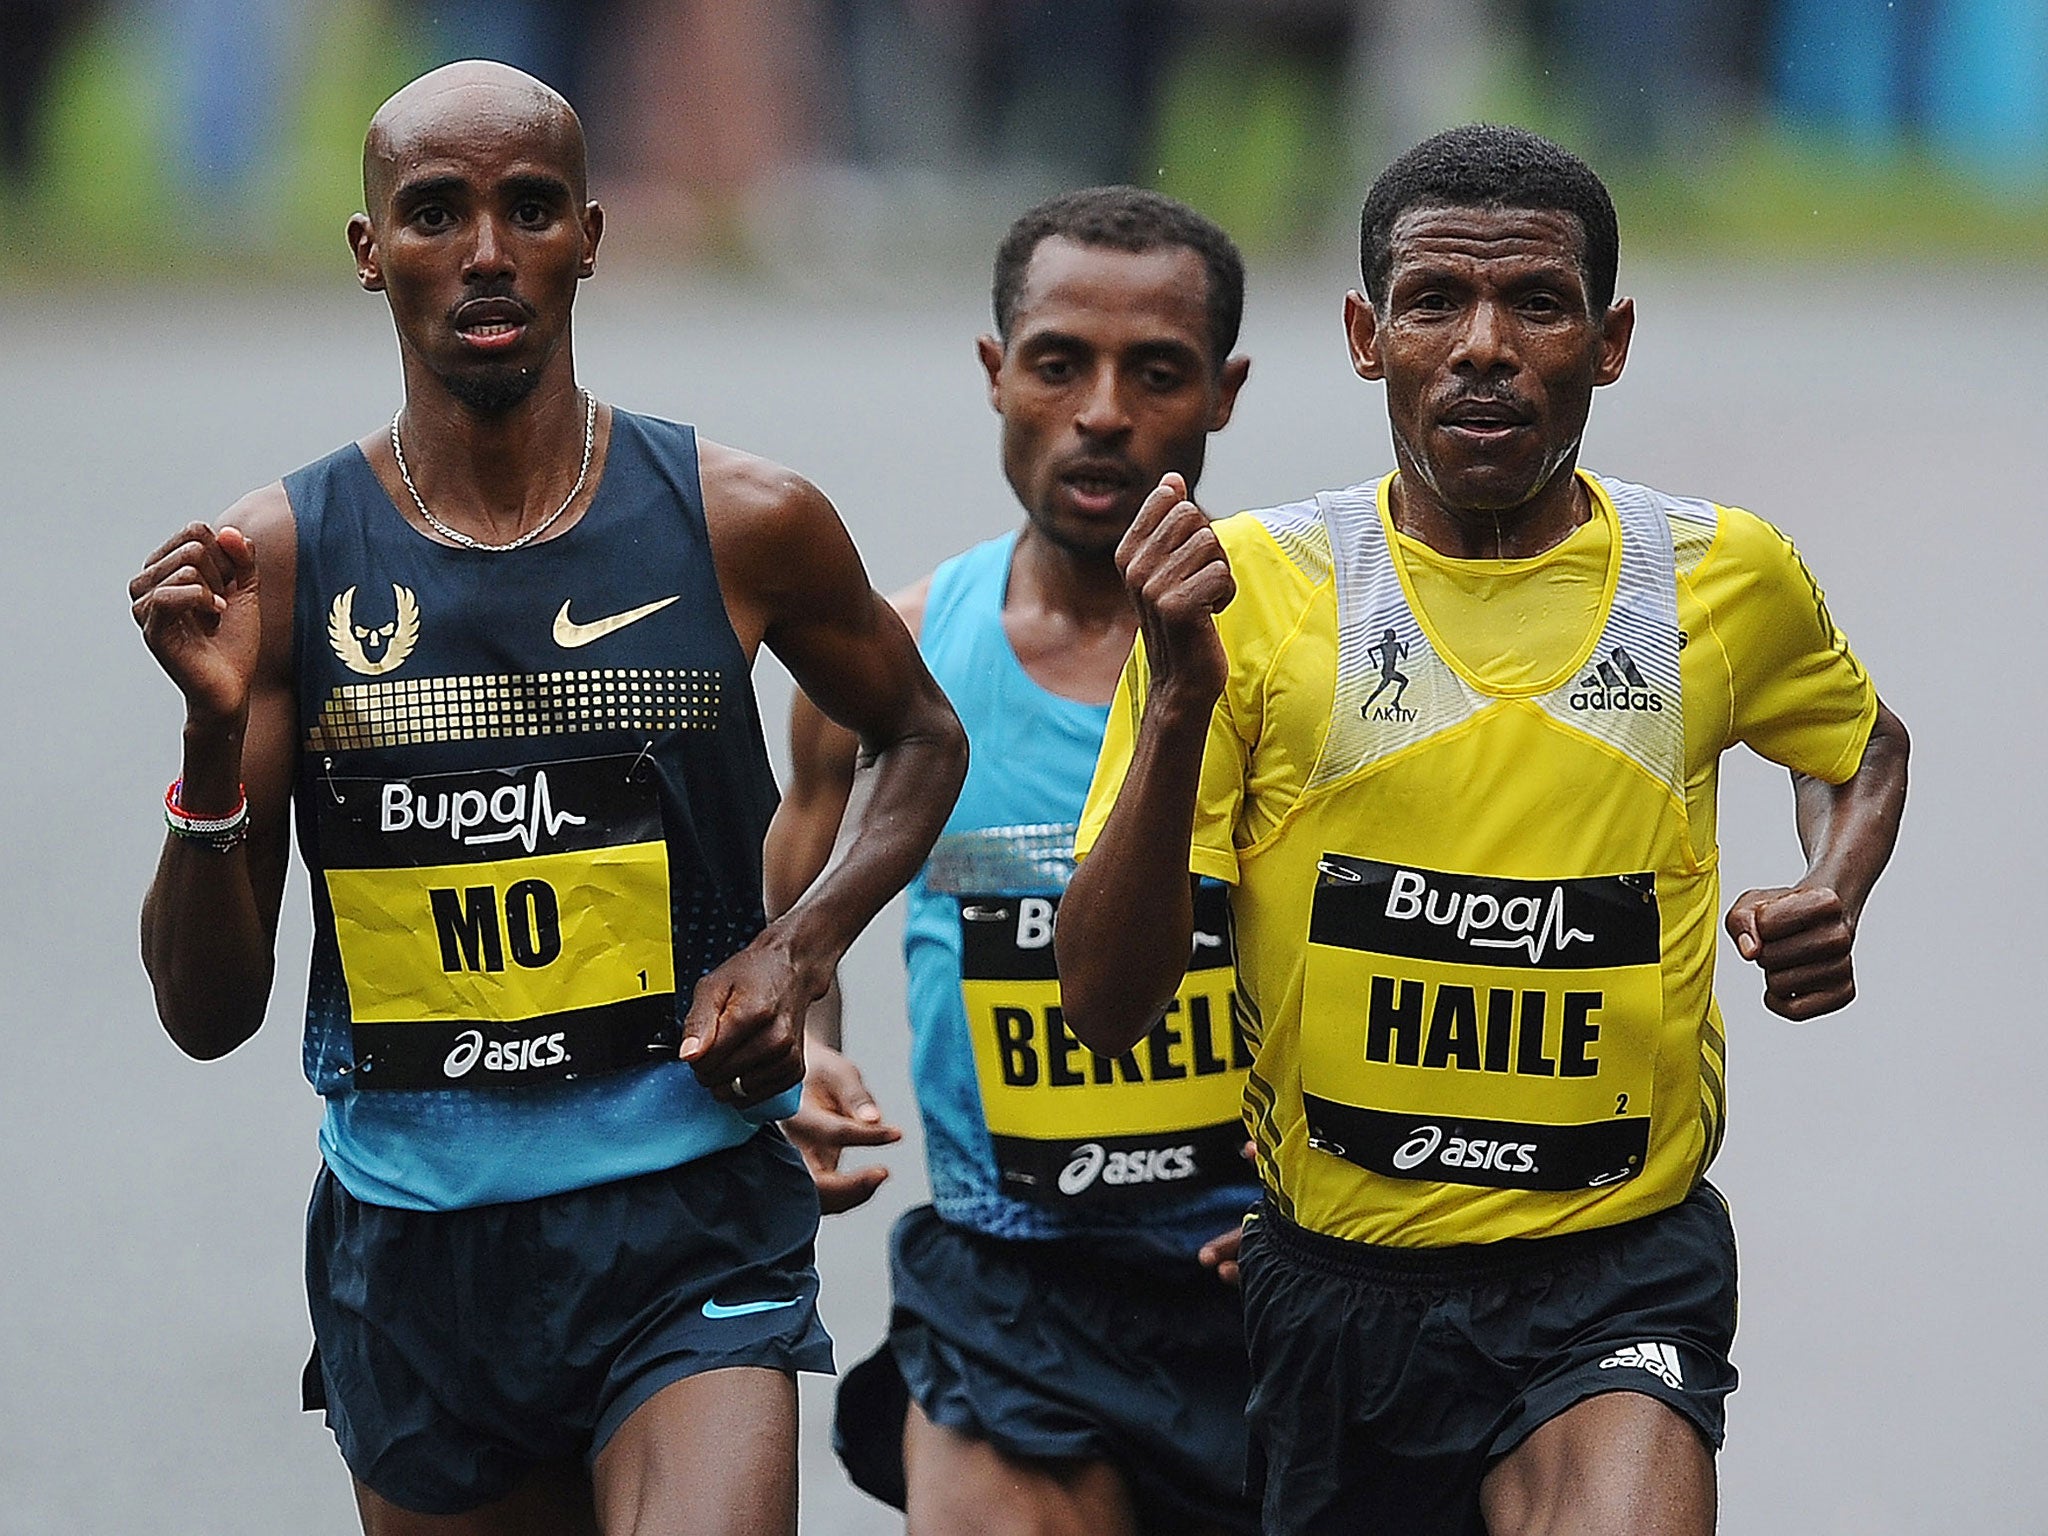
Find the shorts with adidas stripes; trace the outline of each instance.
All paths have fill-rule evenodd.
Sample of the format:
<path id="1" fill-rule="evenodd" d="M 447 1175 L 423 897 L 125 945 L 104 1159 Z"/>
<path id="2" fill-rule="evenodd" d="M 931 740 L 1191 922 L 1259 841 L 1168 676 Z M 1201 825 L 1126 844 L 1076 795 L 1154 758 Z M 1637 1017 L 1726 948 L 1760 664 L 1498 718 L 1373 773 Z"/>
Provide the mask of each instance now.
<path id="1" fill-rule="evenodd" d="M 1723 1441 L 1724 1399 L 1737 1385 L 1729 1356 L 1736 1314 L 1736 1255 L 1727 1209 L 1719 1193 L 1703 1183 L 1678 1205 L 1638 1220 L 1591 1232 L 1444 1249 L 1400 1249 L 1352 1243 L 1302 1229 L 1264 1204 L 1247 1225 L 1241 1260 L 1252 1371 L 1252 1488 L 1262 1497 L 1265 1536 L 1310 1536 L 1383 1530 L 1410 1536 L 1484 1536 L 1478 1489 L 1488 1469 L 1544 1423 L 1593 1395 L 1625 1390 L 1656 1397 L 1686 1418 L 1712 1450 Z"/>

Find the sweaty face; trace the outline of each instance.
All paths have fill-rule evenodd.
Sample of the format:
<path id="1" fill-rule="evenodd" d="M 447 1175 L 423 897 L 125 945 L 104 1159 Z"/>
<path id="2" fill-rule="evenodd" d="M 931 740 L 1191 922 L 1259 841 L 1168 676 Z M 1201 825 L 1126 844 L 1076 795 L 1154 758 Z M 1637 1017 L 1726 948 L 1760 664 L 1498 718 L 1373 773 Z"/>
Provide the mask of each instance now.
<path id="1" fill-rule="evenodd" d="M 1404 476 L 1413 476 L 1451 512 L 1499 513 L 1525 505 L 1575 460 L 1595 387 L 1619 377 L 1627 342 L 1626 303 L 1602 315 L 1591 314 L 1583 266 L 1583 235 L 1575 216 L 1554 211 L 1487 208 L 1421 208 L 1404 215 L 1394 226 L 1386 297 L 1377 312 L 1354 300 L 1350 312 L 1354 361 L 1363 376 L 1383 379 L 1396 450 Z"/>
<path id="2" fill-rule="evenodd" d="M 1148 493 L 1170 469 L 1194 484 L 1202 467 L 1207 434 L 1227 422 L 1236 387 L 1234 368 L 1219 378 L 1210 358 L 1206 267 L 1197 252 L 1177 245 L 1134 252 L 1084 245 L 1056 235 L 1039 243 L 1027 267 L 1005 345 L 985 337 L 981 347 L 995 408 L 1001 416 L 1004 472 L 1034 526 L 1053 543 L 1078 554 L 1112 553 Z"/>
<path id="3" fill-rule="evenodd" d="M 402 345 L 464 404 L 486 413 L 507 410 L 528 395 L 567 336 L 576 283 L 593 268 L 599 226 L 594 206 L 582 203 L 578 170 L 544 101 L 520 93 L 470 87 L 445 92 L 431 110 L 395 126 L 385 145 L 386 165 L 366 240 L 357 238 L 358 263 L 366 286 L 386 291 Z"/>

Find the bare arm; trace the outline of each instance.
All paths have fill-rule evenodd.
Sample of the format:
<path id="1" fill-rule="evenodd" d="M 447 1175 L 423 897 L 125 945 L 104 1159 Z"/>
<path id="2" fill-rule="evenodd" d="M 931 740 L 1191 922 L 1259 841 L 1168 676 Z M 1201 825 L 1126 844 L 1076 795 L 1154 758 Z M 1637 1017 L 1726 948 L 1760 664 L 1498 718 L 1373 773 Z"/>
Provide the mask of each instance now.
<path id="1" fill-rule="evenodd" d="M 790 725 L 791 775 L 767 837 L 765 893 L 770 914 L 779 915 L 795 904 L 829 865 L 863 770 L 872 778 L 874 763 L 862 763 L 859 737 L 826 717 L 801 691 L 793 698 Z M 885 1145 L 900 1140 L 901 1129 L 887 1122 L 855 1063 L 842 1053 L 842 993 L 836 977 L 806 1015 L 807 1055 L 802 1102 L 782 1127 L 806 1160 L 825 1212 L 836 1213 L 865 1203 L 889 1175 L 880 1164 L 842 1171 L 841 1158 L 848 1147 Z M 928 581 L 890 600 L 913 635 L 920 626 Z"/>
<path id="2" fill-rule="evenodd" d="M 1100 1054 L 1117 1055 L 1137 1042 L 1171 1000 L 1185 972 L 1192 943 L 1194 878 L 1189 871 L 1190 846 L 1208 722 L 1228 677 L 1228 664 L 1212 619 L 1236 593 L 1222 546 L 1176 474 L 1167 476 L 1147 500 L 1118 548 L 1117 562 L 1139 613 L 1140 636 L 1152 674 L 1129 771 L 1101 835 L 1063 896 L 1055 940 L 1065 1018 L 1078 1037 Z"/>
<path id="3" fill-rule="evenodd" d="M 1906 798 L 1909 741 L 1904 724 L 1881 703 L 1857 772 L 1840 786 L 1795 773 L 1795 815 L 1809 869 L 1795 886 L 1747 891 L 1732 904 L 1726 923 L 1740 953 L 1765 972 L 1765 1006 L 1785 1017 L 1801 1021 L 1840 1009 L 1855 997 L 1852 955 L 1854 936 L 1864 906 L 1894 848 Z"/>
<path id="4" fill-rule="evenodd" d="M 275 937 L 288 850 L 288 817 L 295 725 L 290 664 L 296 532 L 281 484 L 238 502 L 218 528 L 193 523 L 157 549 L 130 584 L 132 612 L 152 653 L 185 697 L 180 804 L 196 816 L 226 816 L 245 785 L 250 809 L 249 838 L 226 854 L 188 839 L 168 835 L 142 910 L 142 953 L 161 1021 L 178 1047 L 200 1060 L 227 1054 L 257 1032 L 267 1006 L 275 965 Z"/>
<path id="5" fill-rule="evenodd" d="M 886 901 L 907 882 L 930 849 L 964 778 L 967 744 L 958 723 L 899 618 L 871 587 L 838 516 L 817 489 L 777 467 L 707 442 L 701 445 L 707 518 L 728 610 L 748 653 L 765 640 L 827 717 L 855 733 L 873 780 L 840 857 L 747 948 L 701 981 L 685 1024 L 682 1053 L 714 1095 L 729 1102 L 754 1103 L 790 1087 L 802 1077 L 802 1019 L 813 1001 L 824 993 L 846 948 Z"/>

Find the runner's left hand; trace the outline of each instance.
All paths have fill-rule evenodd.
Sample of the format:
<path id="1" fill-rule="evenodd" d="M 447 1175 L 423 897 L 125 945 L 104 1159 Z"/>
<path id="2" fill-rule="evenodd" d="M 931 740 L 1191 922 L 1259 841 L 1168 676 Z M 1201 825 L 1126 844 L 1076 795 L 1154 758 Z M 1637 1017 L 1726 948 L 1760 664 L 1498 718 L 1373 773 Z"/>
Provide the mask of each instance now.
<path id="1" fill-rule="evenodd" d="M 1223 1283 L 1234 1286 L 1240 1281 L 1238 1258 L 1244 1229 L 1239 1224 L 1213 1238 L 1203 1245 L 1198 1254 L 1199 1261 L 1204 1267 L 1212 1269 Z"/>
<path id="2" fill-rule="evenodd" d="M 803 1017 L 826 983 L 813 984 L 771 929 L 698 981 L 684 1025 L 679 1053 L 714 1099 L 740 1110 L 770 1098 L 801 1082 L 804 1072 Z"/>
<path id="3" fill-rule="evenodd" d="M 886 1122 L 855 1064 L 846 1055 L 813 1039 L 807 1046 L 808 1059 L 801 1102 L 795 1115 L 782 1122 L 785 1133 L 802 1154 L 814 1180 L 823 1214 L 834 1214 L 855 1208 L 870 1199 L 890 1172 L 878 1164 L 842 1171 L 839 1158 L 847 1148 L 887 1145 L 901 1140 L 901 1129 Z"/>
<path id="4" fill-rule="evenodd" d="M 1243 1225 L 1240 1223 L 1204 1244 L 1198 1253 L 1199 1262 L 1205 1267 L 1214 1269 L 1220 1281 L 1233 1286 L 1240 1283 L 1238 1257 L 1243 1235 Z M 1242 1145 L 1241 1156 L 1248 1162 L 1256 1162 L 1256 1144 L 1249 1139 Z"/>
<path id="5" fill-rule="evenodd" d="M 1844 1008 L 1856 996 L 1851 953 L 1855 926 L 1837 892 L 1824 887 L 1763 888 L 1744 892 L 1731 907 L 1725 924 L 1741 955 L 1761 967 L 1765 982 L 1764 1005 L 1775 1013 L 1798 1022 Z"/>

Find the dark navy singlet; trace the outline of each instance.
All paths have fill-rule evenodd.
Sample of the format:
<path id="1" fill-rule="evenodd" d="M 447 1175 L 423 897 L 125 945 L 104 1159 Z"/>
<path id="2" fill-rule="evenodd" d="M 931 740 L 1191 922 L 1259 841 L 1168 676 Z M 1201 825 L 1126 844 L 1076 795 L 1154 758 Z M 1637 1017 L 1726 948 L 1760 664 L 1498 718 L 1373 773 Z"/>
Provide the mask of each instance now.
<path id="1" fill-rule="evenodd" d="M 437 544 L 406 523 L 354 444 L 286 478 L 298 539 L 294 645 L 300 755 L 294 797 L 298 841 L 312 880 L 315 926 L 305 1033 L 305 1071 L 327 1102 L 320 1149 L 344 1187 L 367 1202 L 437 1210 L 540 1196 L 674 1166 L 747 1139 L 759 1122 L 793 1112 L 796 1089 L 742 1115 L 714 1102 L 674 1054 L 695 983 L 762 929 L 761 844 L 776 801 L 746 658 L 729 622 L 708 543 L 693 429 L 615 410 L 606 467 L 589 509 L 565 534 L 515 551 L 486 552 Z"/>

